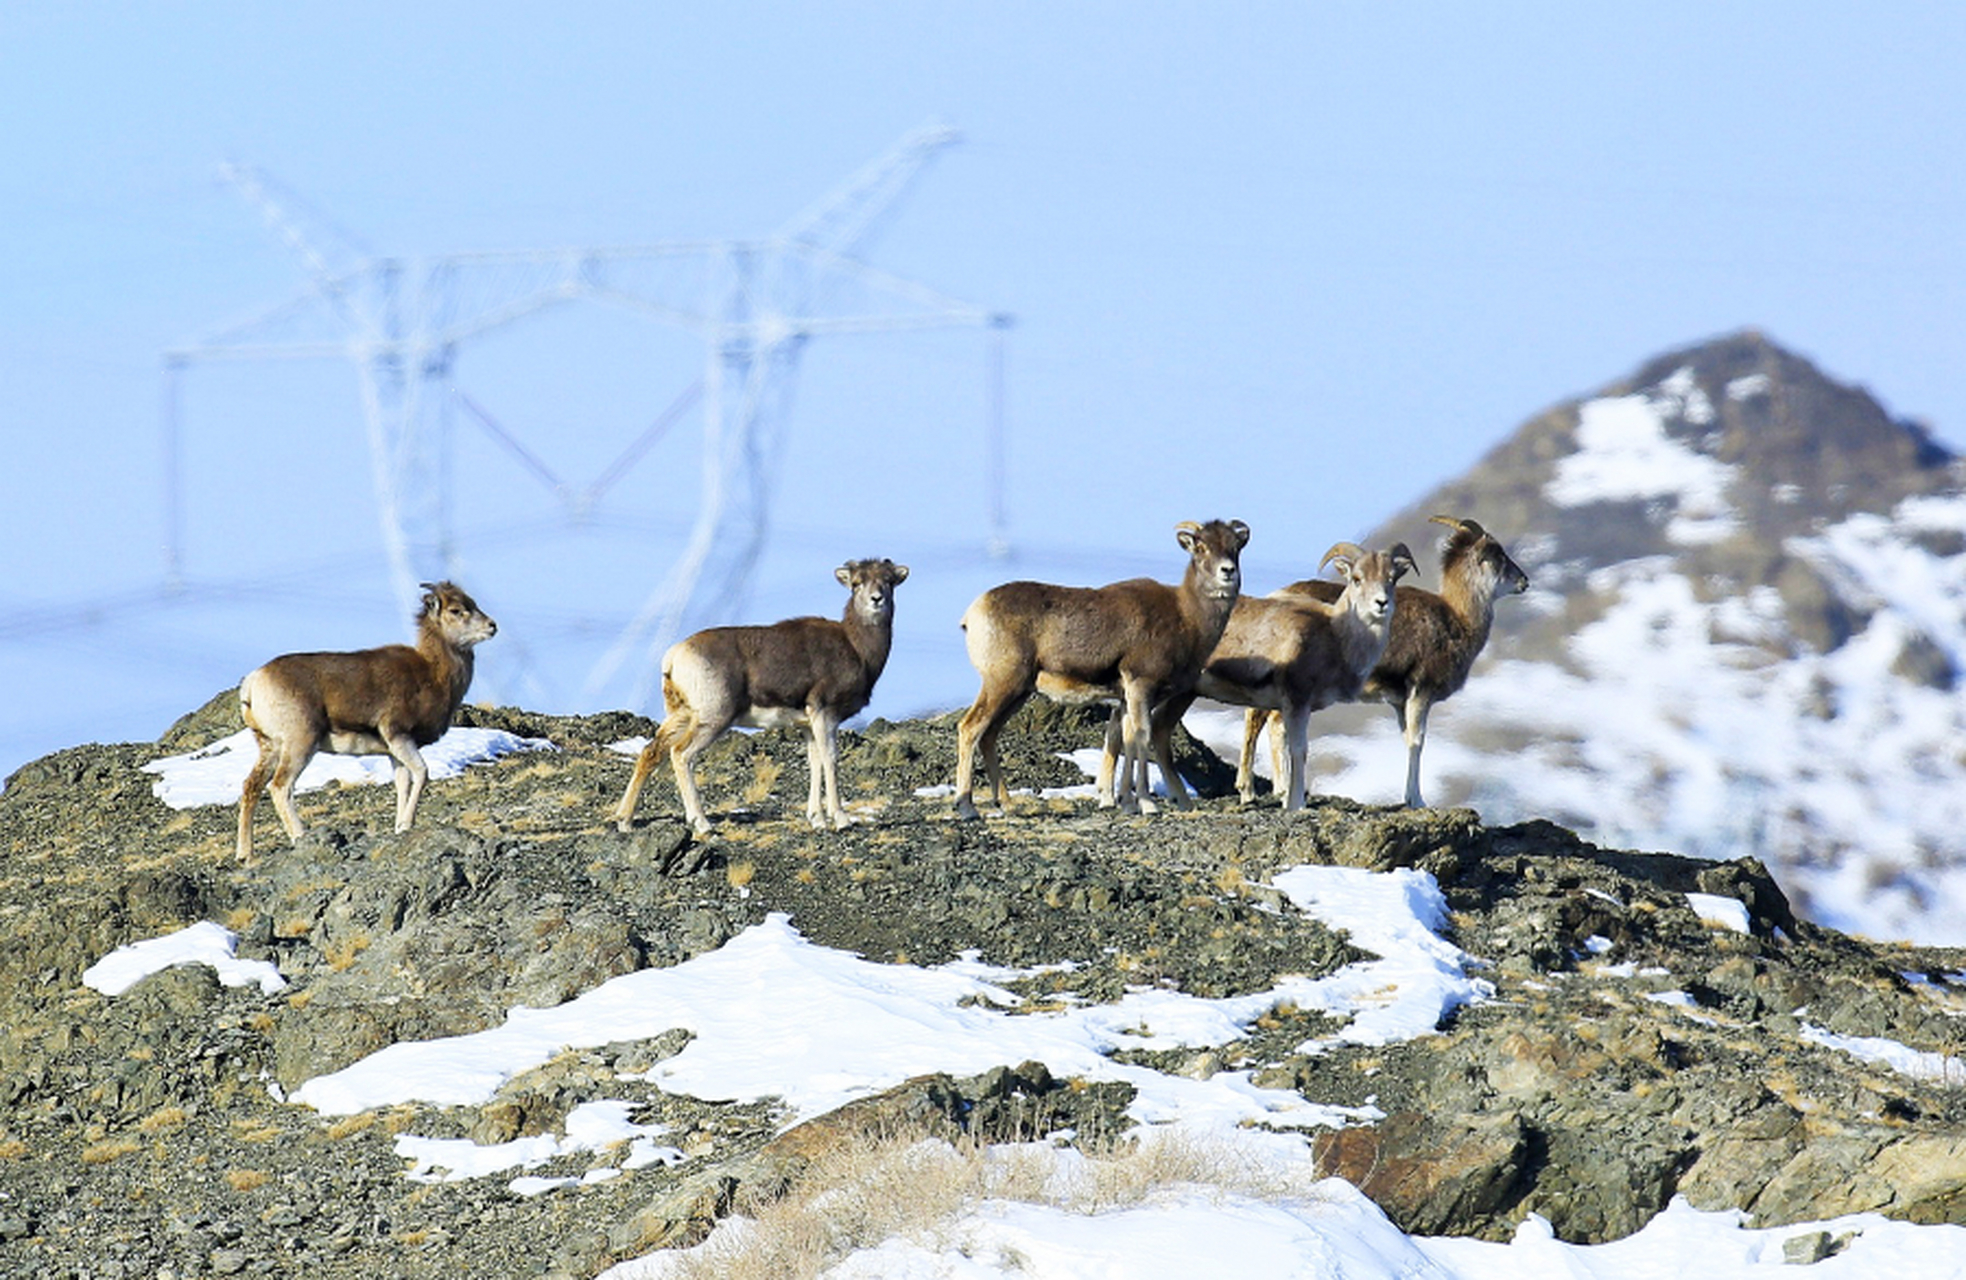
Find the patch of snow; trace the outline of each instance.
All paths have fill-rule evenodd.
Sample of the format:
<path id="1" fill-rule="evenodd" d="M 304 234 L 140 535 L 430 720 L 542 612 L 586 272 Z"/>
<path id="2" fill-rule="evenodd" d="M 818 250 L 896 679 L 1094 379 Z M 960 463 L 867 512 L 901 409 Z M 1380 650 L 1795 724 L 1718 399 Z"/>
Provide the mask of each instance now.
<path id="1" fill-rule="evenodd" d="M 177 965 L 202 964 L 213 968 L 223 986 L 236 987 L 255 984 L 268 995 L 283 989 L 288 985 L 273 963 L 236 958 L 237 935 L 209 920 L 160 937 L 123 945 L 85 969 L 81 979 L 85 985 L 107 996 L 119 996 L 147 976 Z"/>
<path id="2" fill-rule="evenodd" d="M 1844 1036 L 1805 1022 L 1799 1035 L 1805 1042 L 1846 1053 L 1863 1061 L 1880 1064 L 1910 1078 L 1953 1084 L 1966 1083 L 1966 1059 L 1935 1052 L 1916 1050 L 1889 1038 Z"/>
<path id="3" fill-rule="evenodd" d="M 1750 933 L 1750 920 L 1747 906 L 1737 899 L 1727 896 L 1693 892 L 1688 892 L 1685 896 L 1697 916 L 1704 922 L 1744 934 Z"/>
<path id="4" fill-rule="evenodd" d="M 193 752 L 161 758 L 141 766 L 144 771 L 159 775 L 152 792 L 169 807 L 180 810 L 204 806 L 238 804 L 245 780 L 258 757 L 253 732 L 243 729 Z M 490 762 L 514 752 L 558 749 L 549 741 L 483 728 L 452 728 L 436 742 L 420 749 L 433 781 L 458 776 L 470 765 Z M 347 755 L 317 752 L 296 781 L 296 792 L 312 791 L 337 782 L 353 785 L 393 785 L 393 760 L 387 755 Z"/>
<path id="5" fill-rule="evenodd" d="M 1359 947 L 1380 953 L 1321 979 L 1287 978 L 1271 991 L 1211 1001 L 1160 988 L 1131 991 L 1116 1003 L 1013 1016 L 998 1010 L 1021 1002 L 998 983 L 1017 974 L 967 960 L 931 969 L 873 962 L 808 943 L 777 913 L 714 951 L 669 968 L 622 975 L 555 1009 L 514 1008 L 503 1025 L 471 1035 L 392 1045 L 349 1067 L 304 1083 L 291 1099 L 333 1116 L 415 1100 L 441 1105 L 476 1105 L 491 1097 L 506 1080 L 568 1048 L 647 1038 L 681 1026 L 696 1034 L 684 1051 L 654 1067 L 645 1077 L 667 1091 L 720 1102 L 781 1097 L 796 1118 L 808 1118 L 927 1071 L 969 1076 L 1006 1062 L 1041 1060 L 1057 1075 L 1130 1082 L 1138 1092 L 1129 1114 L 1141 1124 L 1328 1126 L 1376 1117 L 1375 1109 L 1319 1106 L 1290 1091 L 1259 1088 L 1241 1071 L 1196 1081 L 1111 1061 L 1114 1050 L 1214 1046 L 1240 1038 L 1249 1024 L 1281 1003 L 1354 1015 L 1338 1039 L 1371 1045 L 1429 1032 L 1455 1007 L 1493 992 L 1488 983 L 1465 976 L 1462 953 L 1431 932 L 1444 921 L 1444 903 L 1430 875 L 1409 870 L 1384 875 L 1317 866 L 1286 873 L 1278 883 L 1303 908 L 1348 929 Z"/>
<path id="6" fill-rule="evenodd" d="M 1730 401 L 1739 402 L 1768 395 L 1772 382 L 1767 374 L 1751 374 L 1731 380 L 1726 386 L 1725 394 Z"/>
<path id="7" fill-rule="evenodd" d="M 1694 545 L 1719 540 L 1736 528 L 1736 518 L 1725 497 L 1734 469 L 1673 439 L 1665 430 L 1669 415 L 1698 423 L 1711 419 L 1711 405 L 1693 388 L 1690 396 L 1650 396 L 1642 394 L 1593 400 L 1580 405 L 1576 438 L 1578 451 L 1559 459 L 1543 493 L 1558 506 L 1575 507 L 1604 502 L 1637 500 L 1656 501 L 1671 510 L 1666 535 L 1676 543 Z"/>
<path id="8" fill-rule="evenodd" d="M 479 1144 L 469 1139 L 435 1139 L 406 1133 L 395 1135 L 394 1153 L 414 1163 L 404 1176 L 418 1182 L 454 1182 L 497 1174 L 516 1168 L 535 1168 L 555 1158 L 585 1151 L 602 1151 L 618 1145 L 629 1145 L 629 1155 L 620 1168 L 635 1168 L 658 1162 L 675 1165 L 685 1158 L 677 1148 L 656 1146 L 651 1139 L 668 1131 L 664 1125 L 635 1125 L 627 1119 L 635 1104 L 617 1099 L 582 1103 L 567 1114 L 562 1138 L 544 1133 L 497 1144 Z M 537 1179 L 555 1185 L 572 1185 L 577 1179 Z M 526 1195 L 554 1188 L 542 1186 Z M 609 1169 L 610 1176 L 621 1170 Z"/>

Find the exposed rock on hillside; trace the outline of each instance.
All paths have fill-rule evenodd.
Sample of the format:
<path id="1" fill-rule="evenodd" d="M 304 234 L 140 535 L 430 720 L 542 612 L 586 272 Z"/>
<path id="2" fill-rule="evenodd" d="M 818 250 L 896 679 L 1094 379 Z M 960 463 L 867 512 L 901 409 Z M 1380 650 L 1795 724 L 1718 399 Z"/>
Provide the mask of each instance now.
<path id="1" fill-rule="evenodd" d="M 1602 1240 L 1634 1231 L 1675 1193 L 1782 1222 L 1868 1208 L 1923 1221 L 1966 1221 L 1966 1091 L 1957 1080 L 1906 1077 L 1819 1042 L 1826 1036 L 1881 1037 L 1932 1055 L 1966 1053 L 1966 953 L 1872 946 L 1798 920 L 1761 865 L 1597 849 L 1544 821 L 1488 828 L 1469 809 L 1407 812 L 1318 797 L 1302 816 L 1211 799 L 1195 813 L 1125 819 L 1080 800 L 1023 798 L 1011 817 L 967 825 L 915 790 L 948 782 L 953 721 L 875 725 L 843 737 L 842 780 L 860 824 L 818 833 L 803 824 L 804 745 L 791 733 L 729 737 L 706 756 L 705 793 L 720 830 L 691 839 L 660 776 L 631 835 L 604 823 L 631 763 L 602 744 L 647 722 L 472 710 L 472 721 L 554 739 L 560 751 L 510 756 L 429 788 L 416 831 L 391 835 L 388 788 L 339 788 L 300 797 L 312 830 L 296 849 L 272 838 L 252 867 L 232 865 L 232 809 L 168 810 L 141 769 L 163 746 L 83 746 L 29 765 L 0 793 L 0 1127 L 0 1275 L 274 1274 L 324 1277 L 592 1274 L 612 1259 L 692 1237 L 740 1196 L 781 1187 L 814 1149 L 866 1124 L 1004 1137 L 1069 1128 L 1094 1145 L 1121 1131 L 1126 1085 L 1078 1087 L 1018 1062 L 969 1080 L 930 1077 L 786 1132 L 773 1105 L 712 1105 L 623 1078 L 681 1051 L 687 1031 L 561 1054 L 473 1107 L 406 1106 L 330 1119 L 275 1097 L 391 1042 L 480 1030 L 517 1005 L 552 1006 L 617 975 L 709 953 L 776 911 L 814 942 L 879 960 L 935 964 L 972 950 L 991 963 L 1045 971 L 1017 984 L 1037 1004 L 1069 992 L 1096 1002 L 1146 984 L 1211 996 L 1267 991 L 1283 974 L 1325 975 L 1360 955 L 1345 937 L 1288 905 L 1273 878 L 1304 862 L 1428 870 L 1446 893 L 1454 938 L 1498 989 L 1434 1035 L 1388 1047 L 1300 1051 L 1331 1019 L 1283 1006 L 1227 1047 L 1154 1053 L 1146 1066 L 1196 1077 L 1236 1069 L 1319 1102 L 1380 1107 L 1384 1122 L 1321 1134 L 1318 1153 L 1410 1230 L 1503 1237 L 1531 1210 L 1572 1240 Z M 682 1158 L 533 1199 L 514 1195 L 500 1178 L 413 1183 L 391 1142 L 402 1131 L 496 1142 L 558 1130 L 571 1109 L 601 1096 L 632 1100 L 638 1120 L 668 1124 Z M 202 966 L 165 970 L 112 999 L 81 986 L 81 971 L 114 948 L 207 919 L 236 931 L 242 956 L 278 963 L 286 990 L 224 987 Z M 1056 752 L 1097 743 L 1098 718 L 1031 707 L 1005 734 L 1006 766 L 1020 786 L 1080 782 Z M 176 751 L 230 730 L 218 701 L 169 735 Z M 1689 891 L 1741 904 L 1747 933 L 1714 927 L 1695 913 Z M 1185 743 L 1189 776 L 1229 791 L 1221 764 Z M 566 1156 L 539 1171 L 578 1175 L 585 1165 Z"/>

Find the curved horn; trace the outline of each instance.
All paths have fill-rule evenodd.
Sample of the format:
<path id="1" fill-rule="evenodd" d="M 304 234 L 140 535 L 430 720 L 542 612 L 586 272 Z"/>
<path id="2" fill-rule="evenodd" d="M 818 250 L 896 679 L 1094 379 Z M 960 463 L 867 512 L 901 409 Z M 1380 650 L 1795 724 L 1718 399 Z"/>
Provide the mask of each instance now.
<path id="1" fill-rule="evenodd" d="M 1486 530 L 1474 520 L 1447 516 L 1437 514 L 1429 517 L 1430 521 L 1443 524 L 1458 530 L 1464 530 L 1470 534 L 1479 537 L 1486 534 Z"/>
<path id="2" fill-rule="evenodd" d="M 1367 554 L 1357 544 L 1349 542 L 1340 542 L 1333 545 L 1325 554 L 1319 564 L 1320 572 L 1335 559 L 1344 557 L 1352 561 Z"/>
<path id="3" fill-rule="evenodd" d="M 1202 530 L 1203 526 L 1196 521 L 1181 521 L 1175 527 L 1178 534 L 1184 532 L 1198 535 Z"/>

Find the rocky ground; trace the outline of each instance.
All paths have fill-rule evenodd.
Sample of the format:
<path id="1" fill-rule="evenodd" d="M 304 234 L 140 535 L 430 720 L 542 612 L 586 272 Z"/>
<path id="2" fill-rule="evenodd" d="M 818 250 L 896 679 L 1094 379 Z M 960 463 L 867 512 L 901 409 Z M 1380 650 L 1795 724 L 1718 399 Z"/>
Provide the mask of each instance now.
<path id="1" fill-rule="evenodd" d="M 591 1275 L 616 1258 L 689 1238 L 736 1196 L 785 1185 L 815 1145 L 869 1124 L 1008 1137 L 1070 1126 L 1089 1144 L 1113 1140 L 1126 1086 L 1075 1087 L 1017 1063 L 973 1080 L 924 1079 L 785 1133 L 772 1106 L 712 1106 L 614 1078 L 681 1050 L 682 1033 L 555 1058 L 478 1108 L 399 1108 L 330 1120 L 272 1096 L 396 1041 L 482 1030 L 516 1004 L 555 1005 L 621 972 L 682 962 L 778 910 L 817 944 L 930 965 L 971 949 L 1004 966 L 1076 961 L 1071 988 L 1093 997 L 1152 982 L 1211 997 L 1265 989 L 1282 973 L 1326 974 L 1359 955 L 1346 939 L 1281 904 L 1269 878 L 1301 862 L 1428 869 L 1450 901 L 1454 941 L 1485 964 L 1498 992 L 1434 1036 L 1389 1048 L 1295 1053 L 1328 1019 L 1284 1009 L 1228 1048 L 1162 1055 L 1153 1065 L 1197 1074 L 1236 1068 L 1324 1103 L 1378 1102 L 1387 1120 L 1318 1137 L 1317 1153 L 1413 1232 L 1503 1237 L 1531 1210 L 1571 1240 L 1608 1240 L 1636 1230 L 1674 1194 L 1776 1223 L 1870 1209 L 1920 1221 L 1966 1222 L 1966 1081 L 1917 1081 L 1801 1040 L 1801 1024 L 1966 1055 L 1966 953 L 1873 945 L 1801 923 L 1761 866 L 1597 849 L 1546 822 L 1487 829 L 1470 810 L 1406 812 L 1320 798 L 1301 816 L 1214 798 L 1192 813 L 1125 818 L 1082 801 L 1022 799 L 1008 817 L 963 824 L 914 790 L 949 781 L 952 722 L 876 723 L 844 738 L 841 776 L 859 823 L 837 834 L 806 828 L 803 741 L 782 732 L 728 738 L 707 756 L 704 788 L 719 831 L 692 839 L 665 775 L 652 782 L 631 835 L 603 821 L 631 766 L 604 744 L 654 727 L 637 716 L 557 717 L 470 709 L 466 721 L 553 739 L 562 750 L 511 756 L 428 790 L 415 832 L 393 836 L 387 788 L 334 789 L 301 797 L 312 832 L 294 849 L 266 823 L 254 865 L 234 865 L 231 808 L 172 811 L 155 799 L 141 765 L 234 729 L 229 690 L 153 744 L 77 747 L 26 766 L 0 798 L 0 1275 L 47 1277 Z M 566 1193 L 520 1199 L 500 1179 L 410 1183 L 390 1138 L 401 1131 L 493 1141 L 549 1130 L 583 1100 L 637 1096 L 639 1122 L 663 1121 L 688 1158 Z M 171 969 L 110 1000 L 80 985 L 81 970 L 119 945 L 210 918 L 237 931 L 242 956 L 275 960 L 292 985 L 276 995 L 223 987 L 205 967 Z M 1086 715 L 1032 707 L 1005 733 L 1006 767 L 1020 786 L 1082 781 L 1054 752 L 1098 741 Z M 1751 910 L 1749 934 L 1716 929 L 1694 916 L 1687 890 L 1734 896 Z M 1222 763 L 1186 742 L 1185 771 L 1220 794 L 1231 790 Z M 1690 994 L 1690 1009 L 1644 998 L 1668 990 Z"/>

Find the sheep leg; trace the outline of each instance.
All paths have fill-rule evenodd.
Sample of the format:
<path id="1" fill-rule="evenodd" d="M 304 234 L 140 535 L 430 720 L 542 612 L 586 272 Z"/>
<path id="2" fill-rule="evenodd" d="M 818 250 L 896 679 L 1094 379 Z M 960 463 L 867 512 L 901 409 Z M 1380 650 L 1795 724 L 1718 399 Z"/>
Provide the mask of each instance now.
<path id="1" fill-rule="evenodd" d="M 1252 803 L 1255 797 L 1253 764 L 1261 737 L 1263 728 L 1270 713 L 1264 709 L 1251 707 L 1245 714 L 1243 738 L 1238 761 L 1236 786 L 1239 798 L 1244 805 Z"/>
<path id="2" fill-rule="evenodd" d="M 810 766 L 815 780 L 810 787 L 807 815 L 810 823 L 817 828 L 827 818 L 836 830 L 847 825 L 837 779 L 837 718 L 825 708 L 811 708 L 808 713 L 812 736 L 809 751 Z M 822 809 L 822 780 L 824 805 Z"/>
<path id="3" fill-rule="evenodd" d="M 409 831 L 413 823 L 418 803 L 427 781 L 428 773 L 427 767 L 414 740 L 408 734 L 399 732 L 384 738 L 395 761 L 394 776 L 398 800 L 395 830 L 399 834 Z"/>
<path id="4" fill-rule="evenodd" d="M 1420 785 L 1420 766 L 1431 702 L 1421 691 L 1415 689 L 1409 692 L 1404 707 L 1395 706 L 1407 750 L 1407 774 L 1404 802 L 1408 808 L 1425 808 Z"/>
<path id="5" fill-rule="evenodd" d="M 1116 769 L 1123 754 L 1123 711 L 1116 705 L 1112 710 L 1107 723 L 1099 766 L 1095 781 L 1095 789 L 1099 807 L 1110 808 L 1116 803 Z"/>
<path id="6" fill-rule="evenodd" d="M 1279 718 L 1285 742 L 1287 766 L 1282 776 L 1285 781 L 1284 802 L 1283 806 L 1286 811 L 1300 811 L 1305 805 L 1307 789 L 1307 755 L 1308 721 L 1311 709 L 1308 705 L 1292 706 Z"/>
<path id="7" fill-rule="evenodd" d="M 679 793 L 682 799 L 686 818 L 697 834 L 706 834 L 713 829 L 703 807 L 693 771 L 696 759 L 729 725 L 712 725 L 699 720 L 689 727 L 686 738 L 671 750 L 671 761 Z"/>
<path id="8" fill-rule="evenodd" d="M 1004 725 L 1029 696 L 1029 689 L 1019 693 L 1005 693 L 986 685 L 959 723 L 955 809 L 958 817 L 971 819 L 979 817 L 973 798 L 975 756 L 980 747 L 987 776 L 1000 810 L 1008 810 L 1008 794 L 997 750 L 997 739 Z"/>
<path id="9" fill-rule="evenodd" d="M 261 793 L 265 788 L 272 773 L 275 754 L 271 743 L 262 736 L 256 735 L 259 749 L 258 757 L 243 786 L 238 821 L 237 856 L 242 863 L 252 858 L 252 824 Z"/>
<path id="10" fill-rule="evenodd" d="M 667 731 L 673 727 L 680 713 L 673 712 L 638 755 L 633 773 L 621 799 L 611 814 L 620 832 L 626 833 L 631 830 L 632 819 L 641 793 L 653 769 L 660 761 L 670 742 Z"/>
<path id="11" fill-rule="evenodd" d="M 1150 738 L 1155 760 L 1159 764 L 1169 797 L 1180 810 L 1193 808 L 1192 797 L 1173 763 L 1171 743 L 1174 730 L 1195 700 L 1194 694 L 1171 697 L 1153 710 L 1150 726 Z"/>
<path id="12" fill-rule="evenodd" d="M 1267 720 L 1269 749 L 1272 768 L 1273 788 L 1282 795 L 1287 776 L 1286 770 L 1285 727 L 1281 713 L 1272 712 Z"/>
<path id="13" fill-rule="evenodd" d="M 304 754 L 282 749 L 271 779 L 271 795 L 274 806 L 291 839 L 297 844 L 305 832 L 293 802 L 293 790 L 298 777 L 314 753 L 311 748 Z"/>
<path id="14" fill-rule="evenodd" d="M 1150 700 L 1151 688 L 1146 681 L 1125 678 L 1122 685 L 1124 704 L 1123 738 L 1124 746 L 1121 764 L 1121 789 L 1117 804 L 1123 812 L 1134 814 L 1142 812 L 1143 801 L 1150 805 L 1146 800 L 1151 708 Z"/>

